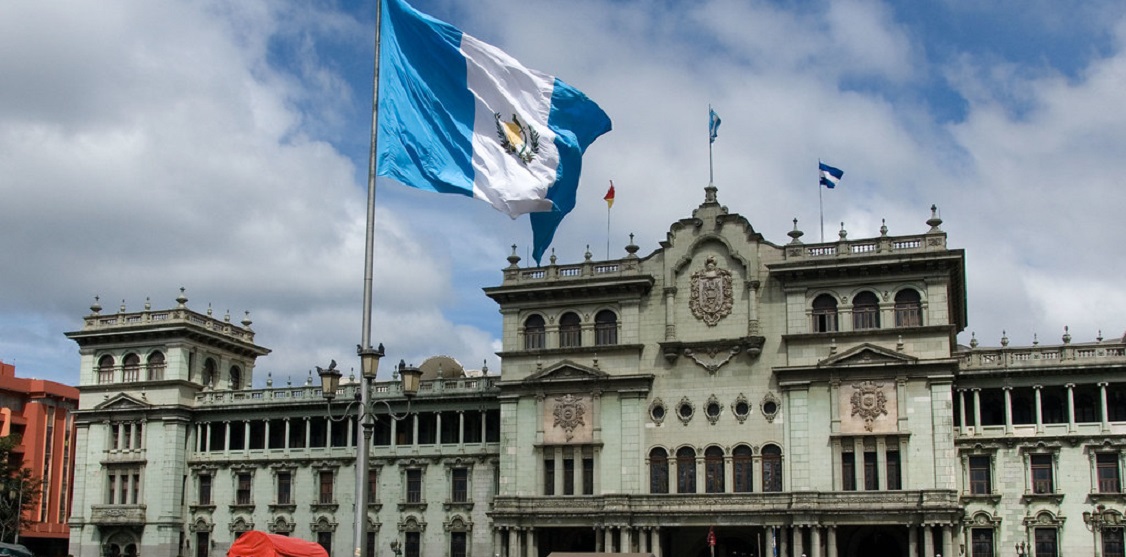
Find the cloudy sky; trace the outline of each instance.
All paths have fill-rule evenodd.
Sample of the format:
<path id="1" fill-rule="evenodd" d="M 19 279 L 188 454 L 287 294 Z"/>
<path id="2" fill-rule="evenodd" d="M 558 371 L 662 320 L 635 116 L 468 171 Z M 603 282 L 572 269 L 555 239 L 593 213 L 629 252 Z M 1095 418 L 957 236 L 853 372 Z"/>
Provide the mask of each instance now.
<path id="1" fill-rule="evenodd" d="M 932 2 L 707 0 L 698 2 L 622 0 L 416 0 L 415 6 L 509 52 L 525 64 L 559 76 L 600 103 L 615 126 L 588 150 L 577 208 L 561 226 L 553 247 L 561 263 L 580 261 L 587 246 L 600 259 L 607 251 L 606 187 L 612 178 L 618 195 L 609 224 L 610 254 L 619 258 L 632 232 L 643 256 L 657 248 L 669 226 L 701 203 L 708 178 L 707 107 L 711 103 L 724 120 L 713 153 L 720 200 L 774 243 L 784 243 L 796 217 L 809 242 L 820 239 L 816 162 L 820 157 L 847 172 L 839 188 L 824 192 L 825 237 L 834 239 L 843 222 L 850 238 L 875 236 L 884 218 L 892 235 L 923 233 L 931 204 L 938 205 L 951 246 L 966 248 L 970 325 L 958 340 L 996 346 L 1004 329 L 1014 344 L 1057 343 L 1066 325 L 1077 342 L 1122 335 L 1126 327 L 1126 298 L 1117 278 L 1126 274 L 1119 234 L 1126 193 L 1121 181 L 1126 139 L 1126 2 L 945 0 Z M 169 307 L 184 286 L 190 308 L 240 320 L 249 311 L 259 343 L 274 350 L 258 366 L 254 383 L 304 381 L 310 369 L 334 358 L 351 368 L 360 332 L 374 6 L 341 1 L 0 2 L 0 360 L 16 365 L 19 376 L 77 382 L 78 350 L 62 333 L 78 329 L 96 295 L 106 311 Z M 381 180 L 377 204 L 374 338 L 395 362 L 447 353 L 471 368 L 499 369 L 499 313 L 480 288 L 498 284 L 512 245 L 529 265 L 530 228 L 526 217 L 514 221 L 477 200 L 424 193 Z"/>

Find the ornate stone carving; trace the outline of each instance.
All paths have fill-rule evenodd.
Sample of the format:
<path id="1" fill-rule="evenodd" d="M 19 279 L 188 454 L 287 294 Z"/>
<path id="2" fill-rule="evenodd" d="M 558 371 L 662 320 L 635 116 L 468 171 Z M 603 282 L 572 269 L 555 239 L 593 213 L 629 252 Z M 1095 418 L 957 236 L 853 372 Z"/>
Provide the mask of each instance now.
<path id="1" fill-rule="evenodd" d="M 776 396 L 771 392 L 767 392 L 764 396 L 760 404 L 760 407 L 764 417 L 768 423 L 773 423 L 780 409 L 780 402 Z"/>
<path id="2" fill-rule="evenodd" d="M 867 381 L 852 385 L 855 390 L 851 398 L 851 415 L 858 416 L 865 421 L 864 429 L 868 431 L 873 431 L 873 421 L 881 415 L 887 415 L 887 398 L 882 388 L 884 385 L 870 381 Z"/>
<path id="3" fill-rule="evenodd" d="M 684 348 L 684 355 L 709 372 L 713 374 L 721 367 L 738 354 L 741 350 L 741 346 L 735 345 L 730 347 L 711 346 L 698 348 L 702 354 L 691 348 Z"/>
<path id="4" fill-rule="evenodd" d="M 704 322 L 709 326 L 714 326 L 724 317 L 730 314 L 733 304 L 732 280 L 730 271 L 718 268 L 714 256 L 709 256 L 705 263 L 705 268 L 692 274 L 690 282 L 691 286 L 689 305 L 693 315 Z"/>
<path id="5" fill-rule="evenodd" d="M 563 396 L 554 398 L 556 403 L 553 411 L 554 419 L 553 426 L 562 428 L 566 435 L 568 442 L 573 438 L 575 429 L 580 426 L 585 425 L 583 418 L 586 410 L 581 400 L 569 394 Z"/>
<path id="6" fill-rule="evenodd" d="M 667 409 L 662 399 L 660 398 L 655 398 L 649 406 L 649 414 L 652 421 L 657 424 L 663 423 L 667 413 Z"/>
<path id="7" fill-rule="evenodd" d="M 736 419 L 740 423 L 744 423 L 750 413 L 751 409 L 750 402 L 743 393 L 740 393 L 732 404 L 731 406 L 732 412 Z"/>

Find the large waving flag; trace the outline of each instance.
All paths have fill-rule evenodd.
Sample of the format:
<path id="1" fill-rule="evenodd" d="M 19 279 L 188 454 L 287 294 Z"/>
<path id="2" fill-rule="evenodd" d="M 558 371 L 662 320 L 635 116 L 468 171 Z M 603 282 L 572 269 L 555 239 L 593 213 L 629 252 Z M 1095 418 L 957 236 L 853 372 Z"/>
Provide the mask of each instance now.
<path id="1" fill-rule="evenodd" d="M 718 134 L 718 129 L 721 123 L 721 119 L 715 111 L 709 107 L 709 142 L 713 144 Z"/>
<path id="2" fill-rule="evenodd" d="M 819 160 L 820 185 L 833 189 L 839 182 L 843 176 L 843 171 L 839 169 L 826 164 Z"/>
<path id="3" fill-rule="evenodd" d="M 539 263 L 563 217 L 574 208 L 584 150 L 598 137 L 611 129 L 611 121 L 598 105 L 577 90 L 554 77 L 526 68 L 501 50 L 414 9 L 403 0 L 380 0 L 383 4 L 379 74 L 378 175 L 391 177 L 408 186 L 441 193 L 453 193 L 480 198 L 513 218 L 530 212 L 534 238 L 533 257 Z"/>

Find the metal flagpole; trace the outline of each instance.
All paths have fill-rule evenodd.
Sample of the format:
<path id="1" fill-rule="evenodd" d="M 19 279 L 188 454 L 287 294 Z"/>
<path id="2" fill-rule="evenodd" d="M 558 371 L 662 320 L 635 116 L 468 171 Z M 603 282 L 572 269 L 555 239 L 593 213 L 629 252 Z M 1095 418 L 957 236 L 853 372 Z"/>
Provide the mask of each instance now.
<path id="1" fill-rule="evenodd" d="M 609 260 L 610 242 L 610 215 L 611 207 L 608 203 L 607 210 L 607 230 L 606 253 L 606 260 Z"/>
<path id="2" fill-rule="evenodd" d="M 820 182 L 820 169 L 819 171 L 818 187 L 819 193 L 819 210 L 820 218 L 821 238 L 820 242 L 824 243 L 823 203 L 822 197 L 823 193 L 823 188 Z"/>
<path id="3" fill-rule="evenodd" d="M 713 146 L 714 142 L 712 138 L 712 124 L 711 117 L 713 110 L 711 105 L 709 103 L 709 180 L 709 186 L 714 186 Z"/>
<path id="4" fill-rule="evenodd" d="M 372 331 L 373 262 L 377 163 L 379 84 L 382 6 L 383 0 L 376 0 L 373 66 L 372 118 L 369 159 L 363 305 L 361 343 L 359 354 L 374 352 L 371 343 Z M 360 416 L 364 433 L 357 449 L 357 459 L 355 467 L 355 502 L 353 548 L 353 557 L 363 557 L 366 538 L 368 492 L 367 483 L 369 453 L 374 417 L 367 410 L 370 396 L 367 379 L 361 379 L 361 408 L 366 410 Z"/>

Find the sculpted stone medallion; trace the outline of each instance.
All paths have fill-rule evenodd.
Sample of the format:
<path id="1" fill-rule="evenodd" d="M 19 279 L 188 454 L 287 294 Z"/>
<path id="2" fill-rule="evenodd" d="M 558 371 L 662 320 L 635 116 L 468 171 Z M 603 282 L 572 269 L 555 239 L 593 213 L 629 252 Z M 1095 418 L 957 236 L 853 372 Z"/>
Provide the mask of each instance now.
<path id="1" fill-rule="evenodd" d="M 873 431 L 873 421 L 881 415 L 887 415 L 887 399 L 881 384 L 870 381 L 852 385 L 855 390 L 851 397 L 852 415 L 857 416 L 864 420 L 866 431 Z"/>
<path id="2" fill-rule="evenodd" d="M 704 269 L 695 272 L 691 277 L 691 286 L 689 304 L 693 316 L 711 326 L 715 326 L 721 319 L 730 314 L 733 305 L 732 278 L 729 270 L 718 268 L 715 256 L 709 256 L 706 261 Z"/>
<path id="3" fill-rule="evenodd" d="M 580 426 L 584 425 L 583 417 L 585 413 L 585 409 L 581 400 L 576 398 L 572 394 L 568 394 L 561 397 L 555 397 L 554 418 L 553 426 L 558 427 L 563 429 L 566 435 L 567 440 L 571 440 L 574 435 L 574 430 Z"/>

